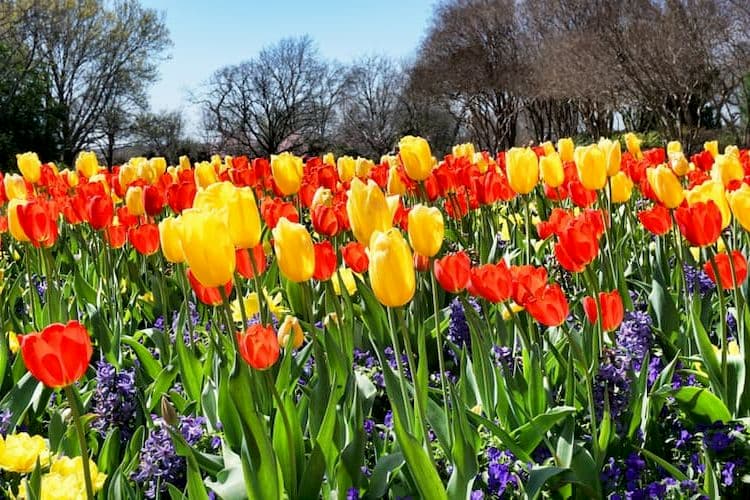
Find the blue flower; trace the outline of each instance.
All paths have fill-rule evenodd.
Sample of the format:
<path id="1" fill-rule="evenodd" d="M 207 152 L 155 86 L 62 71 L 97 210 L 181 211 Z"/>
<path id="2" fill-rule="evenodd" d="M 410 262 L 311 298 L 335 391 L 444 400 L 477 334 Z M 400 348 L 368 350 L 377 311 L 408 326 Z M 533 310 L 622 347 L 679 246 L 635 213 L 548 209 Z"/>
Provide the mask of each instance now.
<path id="1" fill-rule="evenodd" d="M 136 422 L 137 398 L 137 391 L 135 385 L 135 374 L 134 369 L 122 369 L 118 374 L 114 366 L 104 361 L 98 361 L 96 371 L 96 387 L 92 399 L 92 412 L 95 416 L 92 425 L 103 438 L 112 428 L 118 428 L 120 432 L 120 438 L 122 442 L 128 441 L 134 432 Z"/>

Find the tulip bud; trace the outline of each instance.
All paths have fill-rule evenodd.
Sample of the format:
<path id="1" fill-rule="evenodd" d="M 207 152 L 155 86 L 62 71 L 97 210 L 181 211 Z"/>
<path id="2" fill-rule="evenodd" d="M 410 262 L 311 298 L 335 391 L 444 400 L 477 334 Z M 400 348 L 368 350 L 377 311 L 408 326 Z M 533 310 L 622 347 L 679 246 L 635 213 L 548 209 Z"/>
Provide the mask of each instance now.
<path id="1" fill-rule="evenodd" d="M 309 280 L 313 275 L 315 268 L 315 253 L 313 243 L 310 235 L 306 228 L 300 224 L 290 222 L 285 218 L 281 218 L 276 226 L 272 231 L 274 242 L 274 248 L 280 271 L 289 281 L 300 282 Z"/>
<path id="2" fill-rule="evenodd" d="M 405 185 L 398 171 L 397 167 L 393 166 L 395 167 L 390 167 L 387 185 L 387 191 L 389 195 L 402 195 L 406 194 L 407 190 Z"/>
<path id="3" fill-rule="evenodd" d="M 608 139 L 601 139 L 597 145 L 604 155 L 607 173 L 610 177 L 616 174 L 620 170 L 621 156 L 621 147 L 619 141 L 612 141 Z"/>
<path id="4" fill-rule="evenodd" d="M 178 424 L 179 420 L 176 411 L 174 407 L 169 400 L 166 395 L 162 394 L 161 403 L 161 416 L 165 423 L 170 426 L 174 426 Z"/>
<path id="5" fill-rule="evenodd" d="M 300 190 L 303 173 L 303 159 L 289 152 L 285 152 L 278 155 L 271 155 L 271 168 L 274 181 L 280 192 L 286 196 L 295 194 Z"/>
<path id="6" fill-rule="evenodd" d="M 173 263 L 181 263 L 185 261 L 185 256 L 181 244 L 180 230 L 181 219 L 172 217 L 167 217 L 159 223 L 160 245 L 166 260 Z"/>
<path id="7" fill-rule="evenodd" d="M 9 200 L 17 199 L 22 200 L 26 199 L 28 195 L 27 187 L 24 178 L 17 174 L 6 174 L 3 179 L 4 187 L 6 195 Z"/>
<path id="8" fill-rule="evenodd" d="M 633 157 L 637 160 L 643 159 L 643 155 L 641 151 L 641 140 L 633 133 L 631 132 L 624 135 L 625 140 L 627 149 Z"/>
<path id="9" fill-rule="evenodd" d="M 542 178 L 546 184 L 552 188 L 556 188 L 562 185 L 564 181 L 564 172 L 560 156 L 556 153 L 552 153 L 539 159 L 539 164 Z"/>
<path id="10" fill-rule="evenodd" d="M 181 170 L 189 170 L 192 168 L 191 163 L 187 155 L 183 155 L 179 157 L 179 166 Z"/>
<path id="11" fill-rule="evenodd" d="M 34 184 L 34 183 L 38 182 L 41 176 L 41 163 L 36 153 L 30 152 L 16 155 L 17 165 L 24 179 L 30 183 Z"/>
<path id="12" fill-rule="evenodd" d="M 131 183 L 137 179 L 137 170 L 135 166 L 130 163 L 126 163 L 120 167 L 118 174 L 118 180 L 120 185 L 124 188 L 128 187 L 130 183 Z"/>
<path id="13" fill-rule="evenodd" d="M 280 348 L 287 348 L 291 338 L 291 348 L 296 350 L 300 348 L 304 341 L 304 334 L 300 325 L 299 321 L 295 316 L 287 315 L 280 326 L 277 335 Z"/>
<path id="14" fill-rule="evenodd" d="M 518 148 L 516 147 L 509 150 L 506 154 L 506 168 L 508 181 L 511 188 L 518 194 L 526 194 L 532 191 L 538 182 L 539 172 L 539 163 L 536 154 L 529 148 Z"/>
<path id="15" fill-rule="evenodd" d="M 578 174 L 581 184 L 587 189 L 592 191 L 601 189 L 606 185 L 607 179 L 607 165 L 605 155 L 599 147 L 595 146 L 588 146 L 588 147 L 577 149 L 577 154 L 574 155 Z"/>
<path id="16" fill-rule="evenodd" d="M 672 170 L 663 165 L 653 168 L 647 169 L 647 179 L 657 197 L 666 208 L 672 209 L 677 207 L 681 204 L 685 197 L 682 186 Z"/>
<path id="17" fill-rule="evenodd" d="M 221 215 L 214 211 L 201 211 L 194 209 L 188 209 L 183 212 L 181 219 L 181 228 L 179 232 L 185 259 L 196 279 L 205 287 L 216 287 L 223 286 L 232 280 L 236 264 L 235 249 L 224 219 Z"/>
<path id="18" fill-rule="evenodd" d="M 323 155 L 322 160 L 323 164 L 330 165 L 335 165 L 336 163 L 334 155 L 332 152 L 330 152 Z"/>
<path id="19" fill-rule="evenodd" d="M 558 153 L 562 162 L 568 162 L 574 160 L 574 152 L 575 146 L 573 140 L 570 138 L 562 138 L 558 140 L 557 147 Z"/>
<path id="20" fill-rule="evenodd" d="M 465 144 L 454 145 L 452 149 L 452 153 L 454 157 L 458 158 L 463 157 L 467 158 L 473 162 L 475 157 L 475 146 L 471 143 L 463 143 Z"/>
<path id="21" fill-rule="evenodd" d="M 682 146 L 680 142 L 678 141 L 670 141 L 667 146 L 667 153 L 668 155 L 672 153 L 682 153 Z"/>
<path id="22" fill-rule="evenodd" d="M 13 198 L 9 202 L 7 209 L 8 225 L 8 229 L 11 234 L 17 241 L 24 242 L 30 241 L 29 236 L 24 231 L 21 225 L 17 207 L 26 205 L 29 202 L 17 198 Z"/>
<path id="23" fill-rule="evenodd" d="M 126 205 L 130 214 L 134 216 L 141 216 L 145 214 L 145 204 L 143 188 L 140 186 L 131 186 L 127 189 L 126 196 Z"/>
<path id="24" fill-rule="evenodd" d="M 689 170 L 689 164 L 684 154 L 680 151 L 676 152 L 672 152 L 668 153 L 669 164 L 676 175 L 681 176 L 685 175 Z"/>
<path id="25" fill-rule="evenodd" d="M 727 194 L 729 204 L 734 215 L 737 220 L 746 231 L 750 231 L 750 186 L 746 184 L 743 184 L 739 189 Z"/>
<path id="26" fill-rule="evenodd" d="M 149 165 L 154 169 L 155 173 L 155 178 L 158 179 L 166 172 L 167 166 L 166 159 L 163 157 L 154 157 L 149 160 Z"/>
<path id="27" fill-rule="evenodd" d="M 196 187 L 205 188 L 214 183 L 218 182 L 218 178 L 214 166 L 207 162 L 200 162 L 195 165 L 194 175 Z"/>
<path id="28" fill-rule="evenodd" d="M 390 229 L 384 232 L 376 231 L 372 236 L 372 241 L 370 245 L 369 270 L 370 280 L 373 292 L 378 300 L 387 307 L 398 307 L 404 305 L 410 301 L 415 293 L 416 281 L 412 254 L 408 244 L 397 229 Z"/>
<path id="29" fill-rule="evenodd" d="M 418 204 L 411 208 L 408 217 L 409 241 L 415 252 L 427 257 L 432 257 L 438 253 L 442 245 L 444 236 L 444 223 L 442 214 L 439 209 L 432 207 L 428 207 Z"/>
<path id="30" fill-rule="evenodd" d="M 719 153 L 718 150 L 718 141 L 714 140 L 715 141 L 708 141 L 704 143 L 704 150 L 709 152 L 715 159 Z"/>
<path id="31" fill-rule="evenodd" d="M 371 171 L 374 167 L 374 163 L 370 160 L 366 158 L 358 157 L 355 161 L 354 168 L 354 172 L 357 177 L 361 179 L 365 179 L 369 176 Z"/>
<path id="32" fill-rule="evenodd" d="M 713 179 L 721 182 L 724 186 L 728 186 L 732 181 L 744 179 L 744 171 L 738 157 L 731 155 L 722 155 L 720 154 L 715 156 L 715 160 L 712 168 L 711 175 Z"/>
<path id="33" fill-rule="evenodd" d="M 423 137 L 406 136 L 401 139 L 399 143 L 399 155 L 405 170 L 408 177 L 416 181 L 424 180 L 431 174 L 433 166 L 432 155 L 429 144 Z"/>
<path id="34" fill-rule="evenodd" d="M 78 172 L 85 177 L 89 178 L 96 174 L 99 170 L 98 158 L 94 152 L 80 152 L 75 162 L 75 167 Z"/>
<path id="35" fill-rule="evenodd" d="M 351 181 L 354 176 L 356 163 L 354 159 L 350 156 L 343 156 L 338 158 L 337 163 L 337 170 L 339 178 L 343 182 L 347 182 Z"/>
<path id="36" fill-rule="evenodd" d="M 369 180 L 366 186 L 360 179 L 356 178 L 352 180 L 346 207 L 349 220 L 355 238 L 364 245 L 368 245 L 371 236 L 374 231 L 384 231 L 392 227 L 393 216 L 397 207 L 398 197 L 395 197 L 395 206 L 392 198 L 388 200 L 374 181 Z"/>
<path id="37" fill-rule="evenodd" d="M 614 203 L 626 203 L 630 198 L 632 193 L 633 183 L 631 179 L 623 172 L 621 171 L 611 177 L 611 201 Z"/>

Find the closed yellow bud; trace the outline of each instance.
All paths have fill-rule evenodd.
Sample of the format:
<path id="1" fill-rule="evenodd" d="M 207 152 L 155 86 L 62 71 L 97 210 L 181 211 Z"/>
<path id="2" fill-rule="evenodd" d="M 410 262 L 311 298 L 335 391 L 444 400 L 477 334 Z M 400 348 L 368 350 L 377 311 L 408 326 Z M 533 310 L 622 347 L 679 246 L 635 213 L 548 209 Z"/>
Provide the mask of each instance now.
<path id="1" fill-rule="evenodd" d="M 386 163 L 391 167 L 398 166 L 399 162 L 398 161 L 398 157 L 393 155 L 382 155 L 380 159 L 380 164 L 382 164 Z"/>
<path id="2" fill-rule="evenodd" d="M 79 182 L 79 174 L 75 171 L 71 171 L 66 168 L 61 171 L 60 174 L 61 177 L 67 180 L 68 185 L 71 187 L 76 187 Z"/>
<path id="3" fill-rule="evenodd" d="M 181 263 L 185 261 L 185 256 L 182 248 L 181 237 L 181 225 L 182 219 L 176 218 L 170 216 L 162 220 L 158 225 L 160 238 L 160 244 L 162 252 L 166 260 L 173 263 Z"/>
<path id="4" fill-rule="evenodd" d="M 291 222 L 285 218 L 281 218 L 272 232 L 274 240 L 274 250 L 281 273 L 289 280 L 295 282 L 303 282 L 308 280 L 312 277 L 315 267 L 315 256 L 313 243 L 310 234 L 303 225 Z"/>
<path id="5" fill-rule="evenodd" d="M 614 203 L 624 203 L 628 201 L 632 195 L 633 181 L 622 171 L 611 177 L 610 181 L 611 185 L 611 201 Z"/>
<path id="6" fill-rule="evenodd" d="M 705 203 L 710 200 L 714 201 L 721 213 L 722 217 L 722 228 L 726 228 L 731 223 L 731 210 L 725 192 L 724 187 L 719 181 L 713 180 L 708 180 L 686 192 L 686 196 L 689 206 L 699 202 Z"/>
<path id="7" fill-rule="evenodd" d="M 387 191 L 389 195 L 403 195 L 406 193 L 407 189 L 400 175 L 396 166 L 392 166 L 389 170 L 389 173 L 387 185 Z"/>
<path id="8" fill-rule="evenodd" d="M 719 154 L 718 147 L 719 147 L 718 143 L 719 142 L 715 140 L 713 141 L 708 141 L 704 143 L 704 150 L 709 152 L 715 159 L 718 154 Z"/>
<path id="9" fill-rule="evenodd" d="M 545 156 L 557 153 L 554 144 L 553 145 L 551 141 L 546 141 L 540 145 L 543 149 Z"/>
<path id="10" fill-rule="evenodd" d="M 606 185 L 607 179 L 607 167 L 605 155 L 599 147 L 594 145 L 578 149 L 579 153 L 575 159 L 578 175 L 581 182 L 584 187 L 589 190 L 600 190 Z"/>
<path id="11" fill-rule="evenodd" d="M 546 184 L 552 188 L 558 188 L 564 181 L 564 172 L 561 157 L 555 152 L 539 158 L 539 165 L 542 179 Z"/>
<path id="12" fill-rule="evenodd" d="M 558 153 L 560 156 L 562 162 L 574 161 L 574 154 L 575 146 L 573 140 L 570 138 L 562 138 L 558 140 L 557 147 Z"/>
<path id="13" fill-rule="evenodd" d="M 121 187 L 127 187 L 131 183 L 137 179 L 138 173 L 136 167 L 130 163 L 126 163 L 120 167 L 118 174 L 118 179 Z"/>
<path id="14" fill-rule="evenodd" d="M 388 307 L 398 307 L 406 304 L 411 300 L 415 292 L 416 280 L 412 253 L 406 241 L 398 230 L 393 228 L 384 232 L 376 231 L 372 236 L 372 240 L 369 247 L 369 276 L 373 292 L 379 302 Z"/>
<path id="15" fill-rule="evenodd" d="M 393 207 L 393 201 L 389 202 L 384 194 L 373 180 L 369 180 L 366 185 L 358 178 L 354 178 L 351 183 L 347 203 L 347 212 L 352 230 L 356 239 L 364 245 L 368 245 L 373 231 L 384 231 L 392 227 L 393 218 L 399 197 L 395 196 L 396 207 Z"/>
<path id="16" fill-rule="evenodd" d="M 408 215 L 408 229 L 409 241 L 415 252 L 426 257 L 432 257 L 438 253 L 442 245 L 444 237 L 444 221 L 441 211 L 435 207 L 427 207 L 418 203 L 410 211 Z"/>
<path id="17" fill-rule="evenodd" d="M 224 219 L 220 214 L 214 211 L 202 211 L 195 209 L 187 209 L 182 213 L 180 236 L 185 259 L 197 280 L 206 287 L 216 287 L 223 286 L 232 279 L 236 264 L 235 249 Z"/>
<path id="18" fill-rule="evenodd" d="M 354 172 L 356 176 L 361 179 L 365 179 L 369 176 L 371 171 L 375 167 L 374 163 L 370 160 L 366 158 L 358 157 L 355 161 L 355 165 Z"/>
<path id="19" fill-rule="evenodd" d="M 287 196 L 295 194 L 300 190 L 303 173 L 303 159 L 289 152 L 285 152 L 278 155 L 271 155 L 271 168 L 273 177 L 276 185 L 283 195 Z"/>
<path id="20" fill-rule="evenodd" d="M 356 163 L 354 159 L 350 156 L 343 156 L 338 158 L 336 165 L 339 178 L 343 182 L 347 182 L 351 181 L 354 176 Z"/>
<path id="21" fill-rule="evenodd" d="M 650 185 L 657 197 L 666 208 L 673 209 L 677 207 L 683 202 L 685 195 L 679 180 L 668 166 L 660 165 L 647 170 L 647 178 Z"/>
<path id="22" fill-rule="evenodd" d="M 406 173 L 411 180 L 421 181 L 429 177 L 432 171 L 434 162 L 429 144 L 423 137 L 405 136 L 399 141 L 399 154 Z"/>
<path id="23" fill-rule="evenodd" d="M 736 220 L 739 222 L 746 231 L 750 231 L 750 186 L 743 183 L 739 189 L 727 194 L 729 204 Z"/>
<path id="24" fill-rule="evenodd" d="M 137 216 L 141 216 L 145 214 L 145 199 L 143 189 L 141 186 L 131 186 L 127 189 L 125 198 L 128 211 L 131 215 Z"/>
<path id="25" fill-rule="evenodd" d="M 80 152 L 75 162 L 75 167 L 78 172 L 85 177 L 89 178 L 96 174 L 99 170 L 98 158 L 94 152 Z"/>
<path id="26" fill-rule="evenodd" d="M 18 336 L 15 332 L 9 331 L 7 335 L 8 348 L 11 353 L 16 354 L 20 349 L 20 342 Z"/>
<path id="27" fill-rule="evenodd" d="M 739 148 L 735 145 L 727 145 L 725 148 L 724 154 L 728 156 L 733 156 L 737 158 L 739 161 L 740 157 L 740 153 Z"/>
<path id="28" fill-rule="evenodd" d="M 322 156 L 322 160 L 323 164 L 331 165 L 335 165 L 336 163 L 334 154 L 332 152 L 328 152 Z"/>
<path id="29" fill-rule="evenodd" d="M 222 173 L 229 169 L 231 169 L 233 164 L 233 157 L 230 155 L 225 155 L 224 160 L 221 164 L 219 168 L 219 173 Z"/>
<path id="30" fill-rule="evenodd" d="M 168 166 L 166 171 L 169 175 L 171 178 L 173 182 L 177 182 L 179 176 L 180 168 L 181 167 L 175 166 Z"/>
<path id="31" fill-rule="evenodd" d="M 624 137 L 627 149 L 633 157 L 638 160 L 642 159 L 643 155 L 641 151 L 641 141 L 634 133 L 630 132 L 624 135 Z"/>
<path id="32" fill-rule="evenodd" d="M 682 153 L 682 146 L 680 142 L 678 141 L 670 141 L 667 146 L 667 153 L 668 155 L 672 153 Z"/>
<path id="33" fill-rule="evenodd" d="M 6 195 L 9 200 L 17 199 L 22 200 L 26 199 L 28 195 L 26 184 L 24 178 L 17 174 L 6 174 L 3 179 L 4 187 Z"/>
<path id="34" fill-rule="evenodd" d="M 341 295 L 341 289 L 340 280 L 343 282 L 344 288 L 349 296 L 356 294 L 357 288 L 356 281 L 354 272 L 350 269 L 345 267 L 339 267 L 331 280 L 333 285 L 335 295 Z"/>
<path id="35" fill-rule="evenodd" d="M 480 152 L 475 153 L 472 161 L 478 168 L 479 172 L 483 174 L 487 172 L 487 171 L 491 165 L 494 167 L 496 166 L 495 162 L 490 157 Z"/>
<path id="36" fill-rule="evenodd" d="M 17 208 L 25 205 L 29 202 L 25 200 L 15 198 L 10 200 L 7 209 L 8 225 L 8 229 L 11 234 L 17 241 L 24 242 L 30 241 L 30 239 L 23 229 L 20 223 Z"/>
<path id="37" fill-rule="evenodd" d="M 205 188 L 214 183 L 218 182 L 218 177 L 215 168 L 211 163 L 205 162 L 200 162 L 195 165 L 194 176 L 196 187 Z"/>
<path id="38" fill-rule="evenodd" d="M 239 188 L 228 182 L 217 182 L 209 186 L 196 195 L 193 206 L 199 210 L 211 210 L 215 211 L 223 216 L 234 246 L 238 248 L 253 248 L 259 243 L 261 234 L 260 216 L 254 194 L 251 188 L 247 187 Z"/>
<path id="39" fill-rule="evenodd" d="M 153 168 L 156 174 L 157 181 L 166 171 L 167 167 L 166 159 L 163 157 L 154 157 L 149 160 L 149 165 Z"/>
<path id="40" fill-rule="evenodd" d="M 183 155 L 179 157 L 179 164 L 180 170 L 190 170 L 192 167 L 191 163 L 187 155 Z"/>
<path id="41" fill-rule="evenodd" d="M 711 175 L 712 179 L 720 181 L 724 186 L 728 186 L 732 181 L 744 179 L 744 170 L 738 158 L 733 155 L 724 155 L 720 154 L 714 157 L 714 163 L 712 167 Z"/>
<path id="42" fill-rule="evenodd" d="M 320 205 L 328 206 L 332 206 L 333 200 L 333 196 L 331 190 L 321 185 L 316 191 L 313 197 L 311 204 L 311 210 L 316 207 Z"/>
<path id="43" fill-rule="evenodd" d="M 619 141 L 612 141 L 608 139 L 601 139 L 597 145 L 604 155 L 606 165 L 607 175 L 611 177 L 620 171 L 621 157 L 621 146 Z"/>
<path id="44" fill-rule="evenodd" d="M 454 157 L 458 158 L 463 157 L 467 158 L 471 161 L 473 161 L 475 157 L 475 146 L 471 143 L 463 143 L 465 144 L 454 145 L 452 149 L 452 153 Z"/>
<path id="45" fill-rule="evenodd" d="M 41 174 L 41 163 L 36 153 L 32 152 L 25 153 L 16 155 L 17 165 L 25 180 L 33 184 L 39 181 Z"/>
<path id="46" fill-rule="evenodd" d="M 298 318 L 290 315 L 287 315 L 278 330 L 277 337 L 280 348 L 288 348 L 291 338 L 291 347 L 294 349 L 299 349 L 302 345 L 304 341 L 304 335 Z"/>
<path id="47" fill-rule="evenodd" d="M 506 155 L 506 169 L 508 181 L 511 188 L 518 194 L 526 194 L 532 191 L 538 182 L 539 174 L 539 164 L 538 159 L 534 151 L 529 148 L 520 148 L 516 147 L 510 149 Z"/>
<path id="48" fill-rule="evenodd" d="M 672 169 L 676 175 L 681 176 L 685 175 L 689 170 L 690 165 L 685 156 L 681 151 L 667 153 L 668 157 L 669 163 Z"/>

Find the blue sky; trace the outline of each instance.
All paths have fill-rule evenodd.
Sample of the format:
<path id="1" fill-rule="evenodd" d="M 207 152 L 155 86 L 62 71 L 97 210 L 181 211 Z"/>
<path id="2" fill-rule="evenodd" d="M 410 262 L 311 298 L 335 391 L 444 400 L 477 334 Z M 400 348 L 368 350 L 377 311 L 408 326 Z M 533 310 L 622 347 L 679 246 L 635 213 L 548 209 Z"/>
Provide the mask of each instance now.
<path id="1" fill-rule="evenodd" d="M 160 79 L 151 89 L 151 104 L 154 111 L 184 109 L 191 133 L 196 131 L 198 111 L 189 104 L 189 92 L 198 88 L 219 68 L 251 58 L 263 47 L 285 37 L 309 34 L 315 40 L 322 55 L 327 58 L 347 62 L 363 55 L 383 54 L 399 58 L 412 57 L 431 19 L 434 0 L 350 0 L 311 1 L 295 0 L 245 1 L 215 0 L 210 2 L 194 0 L 141 0 L 144 6 L 164 12 L 173 45 L 168 51 L 170 58 L 161 65 Z"/>

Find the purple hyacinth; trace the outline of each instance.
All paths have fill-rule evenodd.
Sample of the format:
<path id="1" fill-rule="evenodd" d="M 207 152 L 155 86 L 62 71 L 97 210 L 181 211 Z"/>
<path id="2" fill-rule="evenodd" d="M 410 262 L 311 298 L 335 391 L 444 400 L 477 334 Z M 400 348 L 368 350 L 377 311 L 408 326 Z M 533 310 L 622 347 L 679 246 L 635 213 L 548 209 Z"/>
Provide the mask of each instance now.
<path id="1" fill-rule="evenodd" d="M 652 323 L 652 319 L 647 313 L 640 311 L 629 311 L 625 315 L 616 335 L 617 345 L 629 356 L 632 361 L 632 367 L 634 371 L 639 371 L 641 362 L 650 348 L 653 342 Z"/>
<path id="2" fill-rule="evenodd" d="M 105 361 L 98 361 L 96 371 L 97 385 L 92 399 L 93 409 L 92 413 L 96 416 L 92 425 L 101 436 L 105 436 L 112 428 L 118 428 L 120 432 L 120 438 L 122 442 L 128 441 L 134 432 L 136 422 L 137 392 L 135 385 L 135 369 L 123 369 L 118 373 L 113 366 Z"/>
<path id="3" fill-rule="evenodd" d="M 450 304 L 450 319 L 447 339 L 459 347 L 466 345 L 470 348 L 470 336 L 469 327 L 466 318 L 463 304 L 457 297 Z M 478 303 L 472 297 L 468 301 L 478 314 L 482 312 Z"/>
<path id="4" fill-rule="evenodd" d="M 5 409 L 0 412 L 0 436 L 5 436 L 9 429 L 12 415 L 10 409 Z"/>
<path id="5" fill-rule="evenodd" d="M 183 340 L 186 345 L 190 345 L 198 341 L 199 337 L 198 332 L 194 329 L 199 323 L 200 318 L 197 309 L 196 304 L 192 302 L 188 302 L 188 317 L 187 319 L 193 327 L 193 335 L 191 338 L 190 330 L 187 323 L 183 322 L 183 327 L 182 331 L 183 335 Z M 175 341 L 175 334 L 180 327 L 180 315 L 178 311 L 173 311 L 169 332 L 170 336 L 170 340 L 173 344 Z M 163 316 L 158 316 L 154 322 L 154 328 L 163 331 L 165 326 L 165 320 Z M 210 329 L 209 324 L 205 328 Z"/>
<path id="6" fill-rule="evenodd" d="M 508 487 L 515 488 L 518 484 L 518 480 L 513 471 L 513 467 L 515 460 L 515 456 L 510 452 L 506 450 L 502 451 L 493 447 L 487 448 L 487 455 L 490 460 L 487 467 L 487 488 L 490 495 L 498 497 L 502 497 Z"/>
<path id="7" fill-rule="evenodd" d="M 683 268 L 685 276 L 686 285 L 690 293 L 698 293 L 702 296 L 706 296 L 715 290 L 716 286 L 702 269 L 695 268 L 689 265 L 685 264 Z"/>
<path id="8" fill-rule="evenodd" d="M 185 483 L 186 462 L 184 457 L 178 456 L 175 449 L 166 424 L 160 417 L 152 416 L 155 428 L 151 430 L 141 450 L 139 468 L 133 473 L 133 480 L 140 484 L 144 489 L 145 498 L 156 498 L 158 494 L 167 490 L 167 482 L 181 489 Z M 203 417 L 181 417 L 179 427 L 180 432 L 190 446 L 195 446 L 203 436 Z"/>

